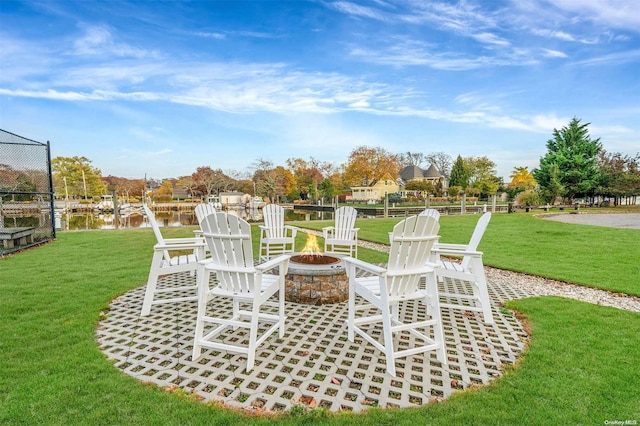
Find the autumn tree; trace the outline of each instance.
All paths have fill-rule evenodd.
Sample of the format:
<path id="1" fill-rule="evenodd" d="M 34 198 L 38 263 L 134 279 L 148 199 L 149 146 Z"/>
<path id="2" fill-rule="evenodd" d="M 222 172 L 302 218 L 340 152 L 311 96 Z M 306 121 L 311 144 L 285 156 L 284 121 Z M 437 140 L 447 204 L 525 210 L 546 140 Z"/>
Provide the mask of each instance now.
<path id="1" fill-rule="evenodd" d="M 345 179 L 350 186 L 373 186 L 377 181 L 390 176 L 395 179 L 398 175 L 400 170 L 400 165 L 397 160 L 397 156 L 388 152 L 381 147 L 373 148 L 365 146 L 361 146 L 354 149 L 351 153 L 345 169 Z"/>
<path id="2" fill-rule="evenodd" d="M 314 200 L 317 198 L 317 192 L 319 183 L 323 181 L 323 175 L 320 169 L 320 163 L 312 157 L 308 162 L 300 158 L 291 158 L 286 161 L 287 165 L 294 175 L 296 182 L 296 196 L 291 198 L 311 199 Z"/>
<path id="3" fill-rule="evenodd" d="M 263 197 L 268 197 L 271 202 L 278 202 L 282 196 L 289 195 L 296 185 L 295 179 L 292 173 L 288 170 L 281 166 L 274 167 L 276 168 L 257 170 L 254 176 L 254 180 L 256 183 L 256 194 Z"/>
<path id="4" fill-rule="evenodd" d="M 527 165 L 523 167 L 514 167 L 510 175 L 511 181 L 508 186 L 514 189 L 518 188 L 522 190 L 529 190 L 535 188 L 536 182 L 533 174 L 529 171 Z"/>
<path id="5" fill-rule="evenodd" d="M 596 193 L 602 196 L 609 197 L 614 199 L 614 205 L 618 205 L 623 198 L 626 198 L 628 202 L 635 204 L 636 197 L 640 194 L 640 153 L 634 156 L 624 155 L 621 153 L 608 153 L 604 150 L 599 154 L 598 163 L 600 170 L 600 181 Z"/>
<path id="6" fill-rule="evenodd" d="M 599 180 L 598 156 L 602 149 L 600 138 L 592 140 L 588 132 L 589 123 L 581 124 L 579 119 L 574 117 L 568 125 L 559 130 L 554 129 L 553 138 L 547 141 L 547 154 L 541 158 L 539 168 L 533 170 L 534 177 L 548 201 L 553 202 L 553 194 L 558 193 L 558 189 L 562 186 L 562 194 L 571 201 L 577 196 L 586 196 L 594 194 Z"/>
<path id="7" fill-rule="evenodd" d="M 64 185 L 70 197 L 81 198 L 99 197 L 107 191 L 107 185 L 102 181 L 101 172 L 100 170 L 91 166 L 91 162 L 88 158 L 75 156 L 76 157 L 56 157 L 51 161 L 54 184 L 54 189 L 57 195 L 66 194 Z"/>
<path id="8" fill-rule="evenodd" d="M 156 200 L 166 202 L 171 201 L 173 194 L 173 187 L 174 189 L 173 182 L 169 179 L 166 180 L 165 179 L 156 192 Z"/>
<path id="9" fill-rule="evenodd" d="M 217 194 L 228 189 L 233 183 L 234 180 L 224 174 L 221 169 L 214 170 L 208 166 L 197 167 L 196 171 L 191 177 L 196 189 L 207 195 L 207 197 L 213 194 Z"/>
<path id="10" fill-rule="evenodd" d="M 119 197 L 123 197 L 126 201 L 131 201 L 131 197 L 135 197 L 138 198 L 142 196 L 144 189 L 144 179 L 131 179 L 109 175 L 102 178 L 107 185 L 108 192 L 115 192 Z"/>

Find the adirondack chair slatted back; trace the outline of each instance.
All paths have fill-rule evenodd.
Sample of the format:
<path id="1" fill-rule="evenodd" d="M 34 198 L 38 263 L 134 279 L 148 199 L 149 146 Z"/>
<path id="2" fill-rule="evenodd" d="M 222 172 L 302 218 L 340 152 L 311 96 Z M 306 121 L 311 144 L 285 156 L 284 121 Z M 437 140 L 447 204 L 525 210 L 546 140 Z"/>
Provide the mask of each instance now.
<path id="1" fill-rule="evenodd" d="M 199 224 L 201 222 L 203 218 L 212 213 L 215 213 L 216 211 L 212 203 L 201 203 L 196 206 L 194 211 L 196 218 Z"/>
<path id="2" fill-rule="evenodd" d="M 429 216 L 433 217 L 438 221 L 439 221 L 440 215 L 439 211 L 435 209 L 431 208 L 429 208 L 424 210 L 418 215 Z"/>
<path id="3" fill-rule="evenodd" d="M 432 248 L 438 237 L 437 233 L 440 226 L 438 221 L 435 217 L 426 215 L 418 215 L 409 217 L 395 225 L 393 231 L 393 236 L 390 249 L 386 278 L 387 292 L 390 296 L 398 296 L 416 291 L 422 274 L 415 272 L 423 269 L 429 258 Z"/>
<path id="4" fill-rule="evenodd" d="M 338 208 L 335 212 L 335 224 L 334 239 L 347 240 L 354 238 L 352 234 L 355 227 L 355 223 L 357 215 L 357 210 L 354 208 L 345 206 Z"/>
<path id="5" fill-rule="evenodd" d="M 437 233 L 439 229 L 439 222 L 440 214 L 437 210 L 429 208 L 430 209 L 426 209 L 419 213 L 419 216 L 424 216 L 431 217 L 436 221 L 434 222 L 430 222 L 433 227 L 435 223 L 436 224 L 438 228 L 436 228 L 433 232 L 433 234 L 437 234 Z M 394 233 L 393 232 L 389 232 L 389 238 L 390 242 L 392 242 Z"/>
<path id="6" fill-rule="evenodd" d="M 158 244 L 164 244 L 164 239 L 160 230 L 160 228 L 154 214 L 151 210 L 147 205 L 143 205 L 143 209 L 147 217 L 148 221 L 152 228 Z M 168 251 L 163 251 L 165 260 L 169 261 L 171 257 Z"/>
<path id="7" fill-rule="evenodd" d="M 466 250 L 473 251 L 477 251 L 478 247 L 487 228 L 492 214 L 488 212 L 483 214 L 477 223 L 469 243 Z M 465 270 L 469 267 L 470 257 L 465 257 L 462 261 L 462 265 Z"/>
<path id="8" fill-rule="evenodd" d="M 268 204 L 263 207 L 263 214 L 267 238 L 282 238 L 286 237 L 285 218 L 285 211 L 283 207 L 276 204 Z"/>
<path id="9" fill-rule="evenodd" d="M 255 291 L 254 284 L 255 273 L 253 257 L 250 226 L 248 222 L 234 215 L 221 212 L 216 212 L 206 216 L 201 223 L 204 237 L 210 252 L 212 264 L 221 266 L 223 268 L 217 271 L 217 276 L 219 280 L 219 288 L 236 293 L 247 293 Z M 243 268 L 245 271 L 225 271 L 224 268 Z"/>

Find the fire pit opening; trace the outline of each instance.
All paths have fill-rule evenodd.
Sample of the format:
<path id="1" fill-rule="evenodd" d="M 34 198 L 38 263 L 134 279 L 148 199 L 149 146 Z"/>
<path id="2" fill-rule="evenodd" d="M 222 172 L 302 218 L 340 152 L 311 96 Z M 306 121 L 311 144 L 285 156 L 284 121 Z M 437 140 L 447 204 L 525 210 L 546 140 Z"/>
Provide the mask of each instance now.
<path id="1" fill-rule="evenodd" d="M 310 255 L 302 253 L 302 254 L 292 256 L 290 259 L 290 262 L 301 264 L 314 265 L 327 265 L 339 263 L 340 259 L 336 257 L 327 255 L 317 254 Z"/>

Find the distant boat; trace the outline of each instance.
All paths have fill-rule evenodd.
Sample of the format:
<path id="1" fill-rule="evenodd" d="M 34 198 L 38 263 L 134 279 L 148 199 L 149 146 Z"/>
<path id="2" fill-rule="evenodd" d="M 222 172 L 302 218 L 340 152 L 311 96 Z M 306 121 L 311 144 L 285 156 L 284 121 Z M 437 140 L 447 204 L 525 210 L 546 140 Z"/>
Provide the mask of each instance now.
<path id="1" fill-rule="evenodd" d="M 103 195 L 101 200 L 97 205 L 97 209 L 103 212 L 109 211 L 113 211 L 114 209 L 114 205 L 113 196 L 111 195 Z"/>
<path id="2" fill-rule="evenodd" d="M 264 207 L 266 204 L 263 199 L 264 198 L 257 196 L 253 196 L 250 200 L 247 205 L 248 208 L 253 209 L 258 209 Z"/>
<path id="3" fill-rule="evenodd" d="M 223 206 L 220 200 L 219 196 L 210 195 L 208 198 L 208 203 L 213 205 L 214 208 L 220 210 L 221 210 Z"/>

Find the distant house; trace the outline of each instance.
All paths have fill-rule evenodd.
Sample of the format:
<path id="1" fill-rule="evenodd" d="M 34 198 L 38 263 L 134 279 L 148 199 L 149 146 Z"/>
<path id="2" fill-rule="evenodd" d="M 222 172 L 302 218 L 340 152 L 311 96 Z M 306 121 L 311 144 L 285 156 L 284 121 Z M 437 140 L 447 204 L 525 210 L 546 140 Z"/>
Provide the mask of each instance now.
<path id="1" fill-rule="evenodd" d="M 176 200 L 182 200 L 186 199 L 191 198 L 191 195 L 188 189 L 182 188 L 174 188 L 172 194 L 172 198 Z"/>
<path id="2" fill-rule="evenodd" d="M 402 190 L 404 190 L 404 186 L 409 182 L 414 181 L 429 182 L 437 188 L 440 185 L 443 191 L 447 190 L 449 181 L 432 163 L 429 168 L 425 170 L 415 166 L 407 166 L 402 169 L 399 174 L 403 182 L 402 185 Z"/>
<path id="3" fill-rule="evenodd" d="M 346 201 L 351 202 L 381 202 L 384 198 L 385 194 L 389 194 L 399 192 L 401 188 L 400 183 L 395 179 L 389 178 L 376 181 L 373 185 L 369 186 L 351 187 L 352 195 L 346 197 Z"/>

